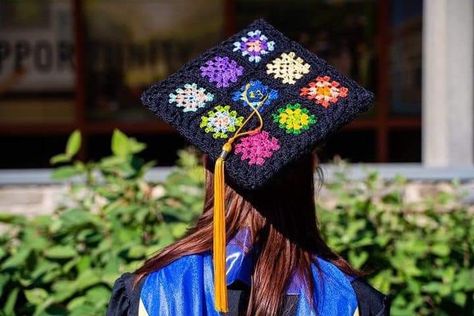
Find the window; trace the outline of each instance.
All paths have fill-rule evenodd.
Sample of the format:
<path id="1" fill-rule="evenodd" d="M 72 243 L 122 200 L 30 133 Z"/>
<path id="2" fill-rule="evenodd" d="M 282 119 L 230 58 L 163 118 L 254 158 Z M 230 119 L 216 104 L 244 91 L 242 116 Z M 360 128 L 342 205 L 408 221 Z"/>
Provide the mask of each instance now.
<path id="1" fill-rule="evenodd" d="M 321 158 L 326 162 L 336 155 L 354 162 L 416 162 L 421 160 L 421 52 L 422 0 L 405 1 L 387 0 L 302 0 L 120 0 L 24 0 L 0 2 L 0 139 L 7 147 L 0 156 L 0 168 L 25 167 L 48 167 L 48 157 L 62 151 L 68 134 L 78 127 L 84 134 L 84 147 L 80 153 L 82 159 L 91 159 L 108 154 L 111 131 L 116 127 L 150 145 L 143 158 L 157 160 L 162 165 L 174 164 L 176 149 L 187 145 L 168 125 L 159 121 L 140 104 L 139 97 L 145 87 L 177 70 L 182 64 L 259 17 L 263 17 L 294 39 L 300 42 L 375 93 L 377 98 L 373 109 L 345 127 L 325 144 L 321 144 Z"/>

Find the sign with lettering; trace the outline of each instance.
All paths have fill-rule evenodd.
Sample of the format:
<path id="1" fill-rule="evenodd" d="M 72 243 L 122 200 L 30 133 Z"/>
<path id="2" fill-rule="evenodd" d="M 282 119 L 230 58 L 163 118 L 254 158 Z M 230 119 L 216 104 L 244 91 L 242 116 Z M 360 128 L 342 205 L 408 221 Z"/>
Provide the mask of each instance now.
<path id="1" fill-rule="evenodd" d="M 0 86 L 4 91 L 25 92 L 50 92 L 71 91 L 74 87 L 74 49 L 72 31 L 72 9 L 69 1 L 48 1 L 41 11 L 36 14 L 44 14 L 40 19 L 32 19 L 32 25 L 15 23 L 20 17 L 16 19 L 11 16 L 0 25 Z M 10 13 L 17 14 L 15 10 L 2 10 L 4 14 Z"/>

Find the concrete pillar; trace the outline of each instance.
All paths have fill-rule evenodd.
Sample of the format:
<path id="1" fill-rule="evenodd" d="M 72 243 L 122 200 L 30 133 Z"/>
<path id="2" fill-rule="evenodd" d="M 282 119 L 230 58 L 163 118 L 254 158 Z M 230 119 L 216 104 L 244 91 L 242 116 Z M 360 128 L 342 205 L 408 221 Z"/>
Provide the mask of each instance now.
<path id="1" fill-rule="evenodd" d="M 423 29 L 423 103 L 422 110 L 423 164 L 429 166 L 468 166 L 474 164 L 474 131 L 473 127 L 474 117 L 474 101 L 473 97 L 474 81 L 474 0 L 424 0 Z"/>

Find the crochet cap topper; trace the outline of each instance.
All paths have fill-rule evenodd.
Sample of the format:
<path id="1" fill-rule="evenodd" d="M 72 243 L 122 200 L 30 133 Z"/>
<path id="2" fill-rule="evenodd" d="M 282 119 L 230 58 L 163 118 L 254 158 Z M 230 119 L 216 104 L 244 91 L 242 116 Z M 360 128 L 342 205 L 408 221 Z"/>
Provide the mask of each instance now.
<path id="1" fill-rule="evenodd" d="M 227 297 L 225 277 L 225 243 L 224 176 L 227 183 L 245 189 L 255 189 L 262 186 L 278 173 L 280 169 L 312 150 L 316 144 L 356 117 L 360 113 L 368 110 L 373 98 L 373 94 L 339 72 L 325 61 L 285 36 L 261 18 L 246 28 L 183 66 L 178 72 L 155 84 L 143 93 L 142 102 L 159 117 L 174 127 L 191 143 L 207 154 L 215 164 L 214 181 L 214 278 L 216 311 L 227 312 Z"/>

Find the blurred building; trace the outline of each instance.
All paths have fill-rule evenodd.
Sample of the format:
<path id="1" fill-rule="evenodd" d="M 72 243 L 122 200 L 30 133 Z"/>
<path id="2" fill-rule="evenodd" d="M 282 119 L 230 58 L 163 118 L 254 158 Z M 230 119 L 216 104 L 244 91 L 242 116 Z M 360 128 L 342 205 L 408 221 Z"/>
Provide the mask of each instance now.
<path id="1" fill-rule="evenodd" d="M 392 0 L 119 0 L 28 0 L 16 1 L 0 0 L 0 141 L 1 145 L 0 168 L 31 168 L 48 167 L 49 158 L 62 150 L 69 133 L 78 127 L 85 135 L 81 158 L 96 159 L 108 154 L 111 131 L 117 128 L 149 144 L 144 158 L 158 160 L 159 165 L 171 165 L 176 157 L 176 150 L 186 145 L 169 127 L 155 118 L 139 104 L 139 95 L 144 88 L 178 69 L 183 63 L 259 17 L 263 17 L 292 38 L 300 42 L 375 93 L 377 98 L 372 111 L 362 116 L 335 135 L 320 149 L 323 162 L 337 155 L 354 162 L 422 162 L 444 165 L 455 163 L 473 165 L 472 92 L 463 91 L 446 77 L 454 68 L 469 72 L 471 78 L 455 77 L 472 86 L 472 18 L 474 14 L 472 0 L 424 0 Z M 471 37 L 467 60 L 462 67 L 456 66 L 456 55 L 449 55 L 453 45 L 465 43 L 467 37 Z M 451 150 L 462 145 L 461 159 L 441 156 Z M 445 104 L 452 92 L 464 94 L 455 98 L 456 106 Z M 436 89 L 426 85 L 423 76 L 439 81 Z M 435 50 L 421 53 L 423 42 Z M 438 105 L 422 104 L 422 95 Z M 450 109 L 456 109 L 455 116 L 448 119 Z M 449 133 L 448 139 L 434 134 Z M 445 22 L 438 26 L 433 19 Z M 448 36 L 451 42 L 442 46 Z M 448 85 L 444 91 L 440 82 Z M 434 143 L 427 139 L 437 137 Z M 467 27 L 461 35 L 456 33 Z M 460 130 L 450 133 L 457 126 Z"/>

